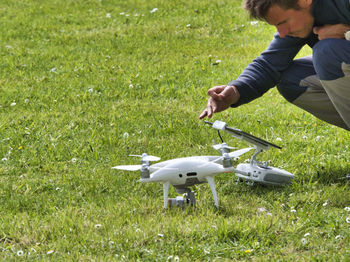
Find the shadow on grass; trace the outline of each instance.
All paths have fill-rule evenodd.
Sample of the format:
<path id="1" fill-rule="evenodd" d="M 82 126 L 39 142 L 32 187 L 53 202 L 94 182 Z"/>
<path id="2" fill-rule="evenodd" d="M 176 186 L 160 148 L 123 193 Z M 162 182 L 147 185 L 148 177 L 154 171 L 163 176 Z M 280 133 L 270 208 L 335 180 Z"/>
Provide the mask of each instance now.
<path id="1" fill-rule="evenodd" d="M 222 203 L 217 211 L 217 212 L 226 217 L 235 216 L 237 215 L 237 212 L 248 212 L 249 208 L 241 208 L 247 206 L 261 206 L 266 205 L 266 202 L 274 202 L 278 201 L 282 198 L 294 192 L 292 184 L 284 186 L 275 186 L 260 184 L 257 183 L 252 186 L 244 183 L 238 183 L 235 188 L 228 189 L 224 190 L 223 195 L 231 195 L 230 197 L 235 199 L 235 201 L 232 205 L 225 201 L 227 203 Z"/>
<path id="2" fill-rule="evenodd" d="M 347 178 L 347 174 L 350 173 L 350 165 L 347 169 L 343 167 L 339 168 L 340 167 L 334 167 L 334 169 L 328 169 L 326 170 L 324 169 L 310 175 L 305 173 L 300 175 L 296 177 L 295 182 L 301 185 L 310 184 L 317 182 L 324 185 L 337 184 L 345 184 L 350 182 Z"/>
<path id="3" fill-rule="evenodd" d="M 289 197 L 292 193 L 298 192 L 309 191 L 312 185 L 318 184 L 318 187 L 324 187 L 336 184 L 343 188 L 344 184 L 350 186 L 350 182 L 346 178 L 347 169 L 343 168 L 337 168 L 333 170 L 324 170 L 310 175 L 306 173 L 301 173 L 295 176 L 295 178 L 292 184 L 283 186 L 274 186 L 261 184 L 257 183 L 253 185 L 248 185 L 244 182 L 238 183 L 232 180 L 228 180 L 221 177 L 216 180 L 217 184 L 219 203 L 219 208 L 215 208 L 211 193 L 206 189 L 207 192 L 202 195 L 200 187 L 193 190 L 196 192 L 196 206 L 188 206 L 184 208 L 170 208 L 170 210 L 164 210 L 164 212 L 173 215 L 179 212 L 185 212 L 186 215 L 191 215 L 207 213 L 220 215 L 226 217 L 230 217 L 235 216 L 239 213 L 246 212 L 250 208 L 239 210 L 244 206 L 269 206 L 269 202 L 272 206 L 274 202 L 283 202 L 288 201 Z"/>

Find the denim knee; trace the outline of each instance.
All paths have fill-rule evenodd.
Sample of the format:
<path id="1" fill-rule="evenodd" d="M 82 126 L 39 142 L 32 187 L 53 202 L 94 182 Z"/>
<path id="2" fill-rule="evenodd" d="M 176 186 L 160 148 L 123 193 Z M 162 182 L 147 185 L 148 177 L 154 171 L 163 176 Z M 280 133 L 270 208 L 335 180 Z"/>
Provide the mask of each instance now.
<path id="1" fill-rule="evenodd" d="M 282 74 L 283 79 L 282 77 L 281 81 L 276 85 L 278 91 L 288 102 L 292 102 L 301 94 L 306 90 L 302 89 L 304 90 L 296 90 L 295 88 L 291 88 L 294 87 L 289 83 L 283 80 L 288 78 L 284 78 Z"/>
<path id="2" fill-rule="evenodd" d="M 281 73 L 280 79 L 277 85 L 277 88 L 279 92 L 287 101 L 292 102 L 303 93 L 304 93 L 307 87 L 301 85 L 301 81 L 306 78 L 312 75 L 316 74 L 313 67 L 312 58 L 310 57 L 306 57 L 294 60 L 291 64 L 285 71 Z"/>
<path id="3" fill-rule="evenodd" d="M 350 62 L 350 42 L 343 39 L 325 39 L 318 42 L 313 48 L 313 62 L 315 70 L 318 76 L 322 80 L 334 80 L 345 76 L 342 70 L 341 65 L 343 62 L 348 63 Z"/>

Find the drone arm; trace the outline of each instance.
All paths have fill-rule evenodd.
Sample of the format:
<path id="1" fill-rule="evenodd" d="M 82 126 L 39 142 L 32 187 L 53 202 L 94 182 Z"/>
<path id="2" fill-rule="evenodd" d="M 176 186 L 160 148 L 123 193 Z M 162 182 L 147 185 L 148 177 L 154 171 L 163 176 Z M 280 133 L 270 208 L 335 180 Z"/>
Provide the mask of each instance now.
<path id="1" fill-rule="evenodd" d="M 263 163 L 258 161 L 256 158 L 258 154 L 262 153 L 264 149 L 260 147 L 255 146 L 257 147 L 255 147 L 256 150 L 255 154 L 252 156 L 251 161 L 251 165 L 257 164 L 260 165 L 264 166 L 266 169 L 268 165 L 268 162 Z"/>
<path id="2" fill-rule="evenodd" d="M 232 168 L 228 168 L 230 169 L 226 171 L 231 172 L 237 173 L 248 177 L 251 175 L 246 172 L 239 170 L 235 168 L 231 167 Z"/>
<path id="3" fill-rule="evenodd" d="M 218 204 L 218 200 L 217 193 L 215 185 L 214 178 L 210 176 L 207 176 L 206 179 L 211 189 L 213 196 L 215 205 L 216 207 L 220 206 Z"/>
<path id="4" fill-rule="evenodd" d="M 164 203 L 164 208 L 167 209 L 168 207 L 168 195 L 170 182 L 168 181 L 163 183 L 163 187 Z"/>

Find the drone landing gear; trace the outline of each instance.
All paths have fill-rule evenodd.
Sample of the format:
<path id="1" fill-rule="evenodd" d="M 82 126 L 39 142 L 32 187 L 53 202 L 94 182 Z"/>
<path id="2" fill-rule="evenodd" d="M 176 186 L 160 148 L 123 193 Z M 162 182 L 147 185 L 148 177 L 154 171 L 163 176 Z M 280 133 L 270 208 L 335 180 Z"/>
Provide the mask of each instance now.
<path id="1" fill-rule="evenodd" d="M 250 186 L 254 186 L 257 184 L 253 181 L 246 180 L 242 178 L 237 178 L 236 184 L 238 185 L 239 184 L 245 182 L 246 185 Z"/>

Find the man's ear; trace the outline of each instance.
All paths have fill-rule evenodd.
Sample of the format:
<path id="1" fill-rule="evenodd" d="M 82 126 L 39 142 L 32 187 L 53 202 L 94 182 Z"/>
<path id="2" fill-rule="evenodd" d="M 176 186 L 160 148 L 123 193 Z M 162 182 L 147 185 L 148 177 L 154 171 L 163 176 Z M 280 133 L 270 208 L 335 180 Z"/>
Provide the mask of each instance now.
<path id="1" fill-rule="evenodd" d="M 312 6 L 313 0 L 299 0 L 298 3 L 299 7 L 303 9 L 308 8 L 310 8 Z"/>

